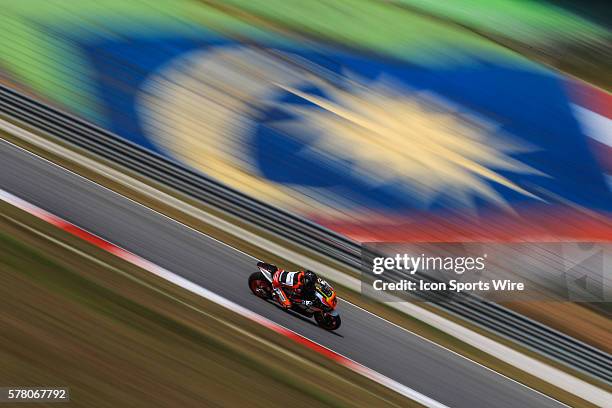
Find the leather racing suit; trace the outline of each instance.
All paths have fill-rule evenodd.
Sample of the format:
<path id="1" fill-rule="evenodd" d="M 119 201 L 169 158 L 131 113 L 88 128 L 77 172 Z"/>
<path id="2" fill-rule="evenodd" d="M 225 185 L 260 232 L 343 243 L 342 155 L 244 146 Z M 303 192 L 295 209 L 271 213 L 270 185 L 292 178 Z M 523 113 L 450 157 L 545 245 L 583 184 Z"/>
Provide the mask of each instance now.
<path id="1" fill-rule="evenodd" d="M 298 271 L 292 272 L 279 269 L 274 274 L 272 283 L 273 291 L 280 305 L 284 308 L 290 308 L 292 305 L 292 301 L 300 303 L 307 306 L 311 305 L 316 298 L 316 292 L 315 288 L 316 276 L 312 271 Z"/>

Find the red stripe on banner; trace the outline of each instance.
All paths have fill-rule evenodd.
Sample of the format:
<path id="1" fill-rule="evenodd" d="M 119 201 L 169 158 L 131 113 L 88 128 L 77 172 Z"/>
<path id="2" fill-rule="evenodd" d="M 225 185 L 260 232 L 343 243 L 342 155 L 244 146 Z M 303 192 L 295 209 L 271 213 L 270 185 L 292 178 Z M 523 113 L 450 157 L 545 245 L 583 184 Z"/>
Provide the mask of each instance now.
<path id="1" fill-rule="evenodd" d="M 612 94 L 584 82 L 576 81 L 570 81 L 568 85 L 570 90 L 570 94 L 575 98 L 577 103 L 590 110 L 606 117 L 612 120 Z"/>
<path id="2" fill-rule="evenodd" d="M 534 208 L 527 210 L 521 210 L 521 214 L 499 213 L 471 217 L 448 214 L 435 216 L 427 213 L 421 213 L 409 216 L 387 217 L 345 220 L 325 219 L 312 216 L 314 221 L 332 230 L 350 237 L 361 242 L 466 242 L 491 241 L 495 242 L 552 241 L 567 240 L 612 242 L 612 219 L 609 215 L 593 213 L 586 210 L 575 209 L 568 206 L 560 209 Z"/>

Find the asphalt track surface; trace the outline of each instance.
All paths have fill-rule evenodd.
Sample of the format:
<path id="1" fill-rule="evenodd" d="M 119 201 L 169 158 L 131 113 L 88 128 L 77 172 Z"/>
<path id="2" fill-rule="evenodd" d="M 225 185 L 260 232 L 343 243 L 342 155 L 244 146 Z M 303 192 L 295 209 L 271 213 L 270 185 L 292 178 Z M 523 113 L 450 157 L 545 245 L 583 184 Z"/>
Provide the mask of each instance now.
<path id="1" fill-rule="evenodd" d="M 449 407 L 560 407 L 564 405 L 366 312 L 346 302 L 340 302 L 338 308 L 343 320 L 341 328 L 335 333 L 322 330 L 312 321 L 300 318 L 252 295 L 247 285 L 247 277 L 257 269 L 252 258 L 153 211 L 5 142 L 0 140 L 0 188 L 167 269 L 302 335 L 364 365 Z"/>

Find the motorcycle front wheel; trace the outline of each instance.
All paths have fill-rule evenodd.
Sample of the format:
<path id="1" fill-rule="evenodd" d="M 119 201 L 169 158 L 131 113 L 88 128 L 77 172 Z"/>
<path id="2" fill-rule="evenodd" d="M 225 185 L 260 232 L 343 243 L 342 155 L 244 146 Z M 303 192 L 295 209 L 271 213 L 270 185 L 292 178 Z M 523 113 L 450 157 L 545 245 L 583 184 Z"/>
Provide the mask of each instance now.
<path id="1" fill-rule="evenodd" d="M 314 315 L 315 320 L 319 326 L 326 330 L 332 331 L 336 330 L 340 327 L 341 323 L 341 319 L 339 314 L 335 313 L 327 313 L 319 312 Z"/>

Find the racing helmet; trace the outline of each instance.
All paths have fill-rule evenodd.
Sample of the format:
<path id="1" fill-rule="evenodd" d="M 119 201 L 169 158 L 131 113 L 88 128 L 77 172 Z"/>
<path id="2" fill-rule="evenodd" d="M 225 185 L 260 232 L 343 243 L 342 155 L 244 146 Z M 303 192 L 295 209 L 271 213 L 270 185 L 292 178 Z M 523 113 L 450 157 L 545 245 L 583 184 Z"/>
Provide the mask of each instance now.
<path id="1" fill-rule="evenodd" d="M 304 276 L 303 280 L 304 288 L 309 289 L 313 289 L 317 280 L 317 275 L 313 272 L 309 270 L 305 270 L 304 272 Z"/>

